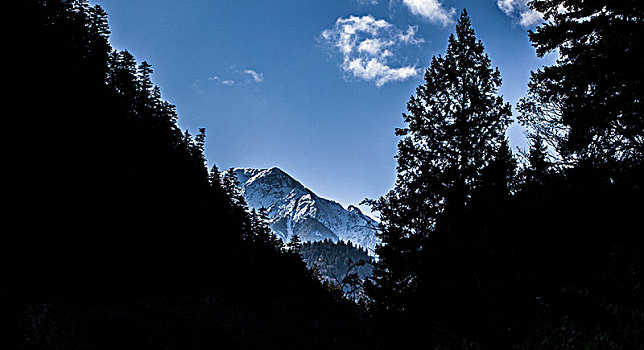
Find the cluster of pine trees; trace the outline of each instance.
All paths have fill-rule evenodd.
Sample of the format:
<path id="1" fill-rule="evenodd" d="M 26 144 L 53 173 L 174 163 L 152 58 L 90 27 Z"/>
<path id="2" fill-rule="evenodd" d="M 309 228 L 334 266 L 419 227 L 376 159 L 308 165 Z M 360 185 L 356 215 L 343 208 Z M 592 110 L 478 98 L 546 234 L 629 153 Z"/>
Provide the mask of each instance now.
<path id="1" fill-rule="evenodd" d="M 534 0 L 530 7 L 544 14 L 545 23 L 529 34 L 539 56 L 556 51 L 559 57 L 555 65 L 533 71 L 527 96 L 518 104 L 520 122 L 529 130 L 531 148 L 518 159 L 509 149 L 505 131 L 511 119 L 511 107 L 497 93 L 502 80 L 475 35 L 466 11 L 462 13 L 444 55 L 434 56 L 415 95 L 410 98 L 404 118 L 407 127 L 395 131 L 402 138 L 398 145 L 396 187 L 380 199 L 367 201 L 381 214 L 379 259 L 366 289 L 383 347 L 394 348 L 424 344 L 421 348 L 509 349 L 640 349 L 644 347 L 644 237 L 641 224 L 644 144 L 644 61 L 641 43 L 644 38 L 644 8 L 639 1 Z"/>
<path id="2" fill-rule="evenodd" d="M 336 242 L 326 239 L 322 241 L 317 241 L 303 242 L 301 249 L 302 254 L 305 261 L 310 268 L 317 264 L 320 273 L 331 278 L 339 277 L 345 274 L 347 269 L 347 259 L 356 262 L 363 260 L 370 263 L 374 260 L 368 254 L 366 248 L 361 248 L 353 243 L 340 240 Z M 371 269 L 369 265 L 356 270 L 363 279 L 371 274 Z"/>
<path id="3" fill-rule="evenodd" d="M 0 349 L 72 349 L 305 348 L 345 348 L 361 332 L 358 309 L 323 287 L 295 252 L 283 248 L 267 227 L 265 213 L 251 213 L 235 190 L 235 179 L 221 178 L 216 168 L 207 172 L 204 155 L 205 129 L 193 136 L 178 127 L 175 107 L 161 98 L 160 89 L 150 81 L 151 67 L 147 62 L 138 63 L 129 52 L 113 50 L 108 42 L 109 32 L 106 12 L 84 0 L 23 0 L 6 3 L 3 10 L 11 17 L 2 26 L 8 36 L 3 75 L 9 89 L 5 106 L 5 132 L 11 135 L 6 146 L 8 223 L 2 234 L 0 274 Z"/>

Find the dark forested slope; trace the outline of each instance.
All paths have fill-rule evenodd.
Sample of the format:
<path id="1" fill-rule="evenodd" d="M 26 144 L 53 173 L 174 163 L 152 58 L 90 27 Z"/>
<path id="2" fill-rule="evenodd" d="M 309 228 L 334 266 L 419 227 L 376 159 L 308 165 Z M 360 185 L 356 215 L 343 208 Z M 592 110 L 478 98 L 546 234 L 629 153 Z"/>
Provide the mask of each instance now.
<path id="1" fill-rule="evenodd" d="M 28 0 L 10 2 L 4 9 L 12 20 L 2 24 L 9 51 L 3 70 L 10 91 L 5 103 L 5 131 L 11 133 L 5 153 L 10 221 L 3 233 L 0 291 L 2 343 L 12 348 L 211 348 L 218 345 L 240 348 L 300 348 L 312 343 L 313 347 L 346 348 L 349 333 L 354 339 L 357 314 L 352 306 L 331 295 L 308 271 L 300 257 L 277 246 L 261 229 L 261 222 L 232 198 L 223 185 L 215 168 L 209 175 L 203 154 L 204 130 L 194 137 L 178 128 L 175 107 L 162 99 L 159 89 L 150 82 L 151 65 L 137 62 L 128 51 L 114 51 L 108 43 L 107 14 L 99 7 L 90 7 L 86 1 Z"/>
<path id="2" fill-rule="evenodd" d="M 363 266 L 356 266 L 349 272 L 357 273 L 361 280 L 371 275 L 371 263 L 374 259 L 368 255 L 367 251 L 350 242 L 338 241 L 337 243 L 327 240 L 322 241 L 304 242 L 302 245 L 302 255 L 308 267 L 312 269 L 315 265 L 323 278 L 329 280 L 334 281 L 339 280 L 346 275 L 352 264 L 362 261 L 370 264 L 360 264 Z"/>

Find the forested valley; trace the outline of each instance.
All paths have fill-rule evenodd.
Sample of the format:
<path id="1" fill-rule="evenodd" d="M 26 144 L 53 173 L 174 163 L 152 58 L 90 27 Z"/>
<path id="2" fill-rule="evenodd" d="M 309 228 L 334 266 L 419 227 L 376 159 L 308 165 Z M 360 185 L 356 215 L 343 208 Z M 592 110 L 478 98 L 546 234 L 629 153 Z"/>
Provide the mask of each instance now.
<path id="1" fill-rule="evenodd" d="M 644 53 L 644 4 L 640 1 L 533 0 L 530 5 L 544 15 L 545 23 L 528 34 L 538 56 L 558 52 L 556 64 L 533 71 L 526 95 L 516 107 L 517 120 L 528 130 L 531 147 L 523 153 L 512 153 L 505 133 L 512 119 L 511 106 L 497 93 L 502 81 L 476 34 L 467 11 L 463 10 L 444 54 L 432 57 L 403 117 L 406 127 L 394 130 L 399 137 L 395 188 L 380 198 L 365 200 L 380 216 L 375 260 L 346 243 L 283 243 L 270 232 L 265 213 L 249 210 L 232 177 L 222 176 L 216 166 L 207 167 L 204 152 L 206 129 L 192 135 L 178 127 L 176 109 L 151 81 L 152 66 L 110 46 L 107 12 L 82 0 L 20 0 L 5 4 L 5 103 L 7 223 L 2 233 L 0 283 L 0 347 L 7 349 L 626 349 L 644 349 L 644 234 L 642 229 Z M 348 269 L 304 263 L 328 253 L 355 257 L 344 262 Z"/>

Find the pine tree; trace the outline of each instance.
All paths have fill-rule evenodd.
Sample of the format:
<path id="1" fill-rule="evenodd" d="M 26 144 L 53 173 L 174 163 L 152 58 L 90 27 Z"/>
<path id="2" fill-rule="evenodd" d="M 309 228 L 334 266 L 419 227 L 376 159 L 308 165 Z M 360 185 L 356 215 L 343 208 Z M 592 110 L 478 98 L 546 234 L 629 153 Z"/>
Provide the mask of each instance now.
<path id="1" fill-rule="evenodd" d="M 264 207 L 262 207 L 256 211 L 256 226 L 255 230 L 258 241 L 261 245 L 272 248 L 276 250 L 281 250 L 282 243 L 272 232 L 269 226 L 269 217 L 267 209 Z"/>
<path id="2" fill-rule="evenodd" d="M 287 246 L 288 251 L 295 255 L 297 255 L 301 257 L 302 246 L 302 242 L 297 234 L 294 234 L 290 239 L 286 246 Z"/>
<path id="3" fill-rule="evenodd" d="M 88 65 L 92 67 L 92 71 L 96 74 L 98 79 L 104 80 L 107 72 L 107 62 L 111 48 L 108 41 L 110 33 L 107 14 L 98 4 L 88 9 L 88 21 L 87 28 L 89 32 L 89 40 L 87 57 L 89 62 Z"/>
<path id="4" fill-rule="evenodd" d="M 507 141 L 504 141 L 497 151 L 495 156 L 489 164 L 482 170 L 480 189 L 477 191 L 479 196 L 483 196 L 478 200 L 488 201 L 503 202 L 509 198 L 514 189 L 516 167 L 516 163 L 510 149 Z"/>
<path id="5" fill-rule="evenodd" d="M 206 132 L 206 128 L 199 128 L 199 133 L 195 137 L 193 152 L 193 157 L 200 163 L 199 166 L 201 167 L 206 165 L 206 160 L 204 154 L 205 150 Z"/>
<path id="6" fill-rule="evenodd" d="M 110 62 L 109 83 L 120 96 L 124 104 L 131 107 L 133 109 L 135 105 L 134 101 L 136 100 L 139 88 L 138 85 L 138 76 L 135 58 L 129 51 L 125 50 L 123 51 L 113 51 L 110 55 Z"/>
<path id="7" fill-rule="evenodd" d="M 225 172 L 225 173 L 222 179 L 222 185 L 225 191 L 227 196 L 230 200 L 232 205 L 235 206 L 240 207 L 247 211 L 248 206 L 246 202 L 240 189 L 240 185 L 239 181 L 236 176 L 232 170 Z"/>
<path id="8" fill-rule="evenodd" d="M 220 171 L 216 165 L 213 165 L 210 170 L 209 173 L 209 177 L 208 177 L 211 187 L 216 188 L 220 188 L 223 190 L 222 186 L 221 175 Z"/>
<path id="9" fill-rule="evenodd" d="M 434 56 L 424 76 L 426 82 L 419 86 L 407 105 L 408 112 L 403 115 L 408 127 L 396 130 L 396 134 L 404 138 L 398 143 L 397 168 L 398 173 L 395 189 L 376 201 L 367 201 L 376 210 L 380 212 L 381 220 L 379 235 L 383 243 L 376 251 L 380 259 L 374 271 L 372 285 L 368 289 L 378 308 L 390 310 L 404 310 L 408 295 L 415 289 L 421 262 L 419 254 L 431 240 L 438 221 L 447 212 L 455 213 L 462 212 L 471 199 L 473 192 L 480 184 L 482 172 L 496 156 L 499 149 L 505 142 L 505 130 L 510 120 L 510 106 L 496 93 L 502 81 L 499 71 L 490 67 L 491 63 L 481 42 L 477 40 L 466 11 L 464 9 L 456 26 L 456 35 L 451 34 L 445 56 Z"/>
<path id="10" fill-rule="evenodd" d="M 138 92 L 136 100 L 138 111 L 139 109 L 141 117 L 148 119 L 146 123 L 150 122 L 149 120 L 153 119 L 155 114 L 153 109 L 155 104 L 154 85 L 151 80 L 151 75 L 153 72 L 152 66 L 144 60 L 138 66 L 136 71 L 137 81 L 137 88 Z"/>
<path id="11" fill-rule="evenodd" d="M 530 147 L 527 159 L 529 163 L 527 168 L 524 172 L 526 184 L 540 185 L 544 184 L 545 179 L 547 176 L 551 165 L 548 159 L 548 150 L 543 140 L 540 136 L 537 135 L 532 138 Z"/>
<path id="12" fill-rule="evenodd" d="M 137 69 L 138 77 L 139 75 L 140 87 L 141 91 L 147 96 L 151 94 L 154 86 L 152 82 L 150 77 L 153 72 L 152 66 L 146 61 L 142 61 L 139 65 Z"/>
<path id="13" fill-rule="evenodd" d="M 250 242 L 254 241 L 254 233 L 251 226 L 251 217 L 249 214 L 249 209 L 247 204 L 239 187 L 240 183 L 232 170 L 225 172 L 225 173 L 221 181 L 226 197 L 228 200 L 228 214 L 232 220 L 240 223 L 241 235 L 243 239 Z"/>

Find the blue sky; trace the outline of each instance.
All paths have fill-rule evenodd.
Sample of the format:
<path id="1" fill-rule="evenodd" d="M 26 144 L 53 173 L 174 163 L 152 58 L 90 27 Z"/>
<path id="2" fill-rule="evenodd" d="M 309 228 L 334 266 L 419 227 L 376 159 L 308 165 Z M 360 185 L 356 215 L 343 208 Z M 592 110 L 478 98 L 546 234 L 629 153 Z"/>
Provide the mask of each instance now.
<path id="1" fill-rule="evenodd" d="M 482 40 L 494 66 L 500 69 L 503 79 L 501 93 L 513 106 L 524 95 L 531 70 L 553 63 L 553 58 L 538 59 L 527 37 L 527 31 L 540 21 L 539 13 L 530 12 L 521 0 L 137 0 L 94 0 L 108 11 L 112 32 L 111 43 L 116 49 L 128 49 L 140 61 L 145 60 L 154 66 L 153 82 L 160 86 L 164 98 L 177 106 L 180 126 L 194 134 L 201 126 L 207 129 L 206 158 L 221 169 L 233 167 L 280 167 L 322 197 L 333 199 L 345 205 L 356 204 L 366 197 L 377 198 L 392 188 L 395 180 L 396 127 L 403 126 L 401 115 L 409 98 L 422 81 L 422 73 L 433 55 L 444 54 L 448 37 L 461 10 L 467 8 L 478 38 Z M 512 146 L 525 146 L 521 129 L 514 125 L 508 132 Z"/>

